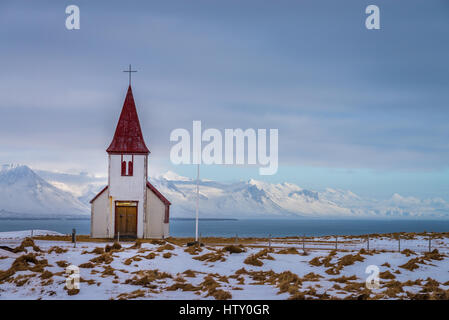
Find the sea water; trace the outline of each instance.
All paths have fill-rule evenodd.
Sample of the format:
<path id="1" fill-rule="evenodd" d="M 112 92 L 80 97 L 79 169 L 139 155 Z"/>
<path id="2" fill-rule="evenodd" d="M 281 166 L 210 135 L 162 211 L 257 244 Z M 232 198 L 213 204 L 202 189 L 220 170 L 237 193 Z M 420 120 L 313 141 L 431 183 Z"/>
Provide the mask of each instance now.
<path id="1" fill-rule="evenodd" d="M 203 237 L 209 236 L 226 237 L 265 237 L 270 236 L 274 237 L 297 236 L 352 235 L 375 233 L 408 232 L 449 232 L 449 220 L 357 220 L 335 219 L 238 219 L 234 220 L 199 220 L 199 231 Z M 56 231 L 65 234 L 71 233 L 72 229 L 76 229 L 77 234 L 90 234 L 90 220 L 34 219 L 26 220 L 0 219 L 0 232 L 37 229 Z M 195 219 L 171 219 L 170 224 L 170 235 L 176 237 L 193 237 L 195 233 Z"/>

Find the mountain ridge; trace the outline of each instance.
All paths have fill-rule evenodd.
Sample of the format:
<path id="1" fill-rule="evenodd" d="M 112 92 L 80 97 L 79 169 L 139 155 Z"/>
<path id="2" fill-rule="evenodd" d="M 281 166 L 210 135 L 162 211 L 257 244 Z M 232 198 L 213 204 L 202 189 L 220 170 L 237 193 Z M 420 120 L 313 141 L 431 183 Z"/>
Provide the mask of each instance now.
<path id="1" fill-rule="evenodd" d="M 322 191 L 308 190 L 290 182 L 272 183 L 250 179 L 250 180 L 224 183 L 210 180 L 200 180 L 200 216 L 206 218 L 355 218 L 401 218 L 424 217 L 433 218 L 438 217 L 445 218 L 449 217 L 449 203 L 442 198 L 422 199 L 402 196 L 396 193 L 387 199 L 381 200 L 362 197 L 349 190 L 327 188 Z M 90 210 L 89 201 L 105 186 L 105 180 L 82 173 L 78 175 L 55 173 L 35 170 L 52 180 L 47 181 L 29 167 L 22 165 L 2 165 L 0 169 L 0 218 L 10 215 L 28 217 L 33 216 L 66 217 L 75 216 L 88 217 Z M 166 173 L 148 178 L 151 183 L 172 202 L 171 217 L 190 218 L 194 216 L 196 204 L 196 180 L 181 176 L 173 172 Z"/>

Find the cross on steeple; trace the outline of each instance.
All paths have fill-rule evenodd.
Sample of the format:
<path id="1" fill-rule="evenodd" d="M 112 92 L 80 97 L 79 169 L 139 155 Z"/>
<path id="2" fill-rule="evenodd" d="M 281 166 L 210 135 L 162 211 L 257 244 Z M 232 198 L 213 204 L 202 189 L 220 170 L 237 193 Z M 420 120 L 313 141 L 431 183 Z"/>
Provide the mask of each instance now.
<path id="1" fill-rule="evenodd" d="M 128 70 L 124 70 L 123 72 L 128 72 L 129 74 L 129 86 L 131 86 L 131 73 L 134 72 L 138 72 L 135 70 L 131 70 L 131 65 L 130 63 L 129 68 Z"/>

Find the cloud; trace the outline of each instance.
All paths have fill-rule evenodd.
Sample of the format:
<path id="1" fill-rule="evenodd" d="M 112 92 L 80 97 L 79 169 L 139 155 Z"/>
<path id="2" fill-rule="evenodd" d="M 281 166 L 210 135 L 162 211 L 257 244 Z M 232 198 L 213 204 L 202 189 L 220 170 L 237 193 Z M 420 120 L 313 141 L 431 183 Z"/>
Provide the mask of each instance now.
<path id="1" fill-rule="evenodd" d="M 2 4 L 0 12 L 0 41 L 7 44 L 0 53 L 0 57 L 5 63 L 0 74 L 0 154 L 6 162 L 23 162 L 47 168 L 86 170 L 105 174 L 105 149 L 111 140 L 125 95 L 127 79 L 122 70 L 131 62 L 138 70 L 133 79 L 134 93 L 145 137 L 155 163 L 169 165 L 169 133 L 176 128 L 191 128 L 192 120 L 201 120 L 205 127 L 223 128 L 279 128 L 280 166 L 309 166 L 423 171 L 446 168 L 449 161 L 448 63 L 449 45 L 447 41 L 449 26 L 447 4 L 413 1 L 406 4 L 380 0 L 382 30 L 378 32 L 365 30 L 364 24 L 366 1 L 348 1 L 343 4 L 332 1 L 305 2 L 291 1 L 271 2 L 249 1 L 242 2 L 232 1 L 220 2 L 200 1 L 187 5 L 183 0 L 168 4 L 140 2 L 129 4 L 110 3 L 107 7 L 96 3 L 80 1 L 81 30 L 72 32 L 64 29 L 65 5 L 52 2 Z"/>

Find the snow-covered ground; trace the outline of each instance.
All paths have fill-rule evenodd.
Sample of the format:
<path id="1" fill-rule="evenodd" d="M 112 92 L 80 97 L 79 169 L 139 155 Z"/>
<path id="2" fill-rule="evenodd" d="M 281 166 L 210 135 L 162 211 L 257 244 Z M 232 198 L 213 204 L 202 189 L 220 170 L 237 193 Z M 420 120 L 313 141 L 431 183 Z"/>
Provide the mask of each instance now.
<path id="1" fill-rule="evenodd" d="M 237 252 L 239 247 L 245 251 L 238 253 L 231 253 L 223 248 L 232 244 L 225 240 L 212 243 L 205 239 L 206 245 L 198 252 L 186 252 L 187 247 L 168 242 L 144 242 L 137 246 L 132 242 L 122 242 L 121 247 L 103 254 L 105 246 L 112 246 L 111 242 L 78 242 L 75 248 L 70 241 L 43 240 L 25 241 L 21 247 L 22 239 L 29 235 L 29 231 L 10 233 L 0 233 L 0 299 L 204 299 L 303 299 L 357 298 L 386 299 L 449 299 L 449 234 L 435 235 L 431 242 L 433 253 L 428 254 L 428 238 L 420 235 L 402 235 L 401 246 L 402 252 L 398 252 L 398 240 L 388 236 L 371 237 L 369 244 L 370 251 L 366 251 L 368 244 L 365 237 L 340 237 L 335 252 L 335 238 L 325 237 L 307 238 L 304 244 L 307 254 L 303 254 L 302 239 L 278 239 L 249 241 L 241 238 L 242 245 L 232 245 L 229 250 Z M 69 264 L 79 267 L 81 281 L 79 290 L 66 290 L 66 268 Z M 368 290 L 365 283 L 370 274 L 365 272 L 369 265 L 378 266 L 380 274 L 380 288 Z M 41 230 L 35 234 L 57 234 Z"/>

